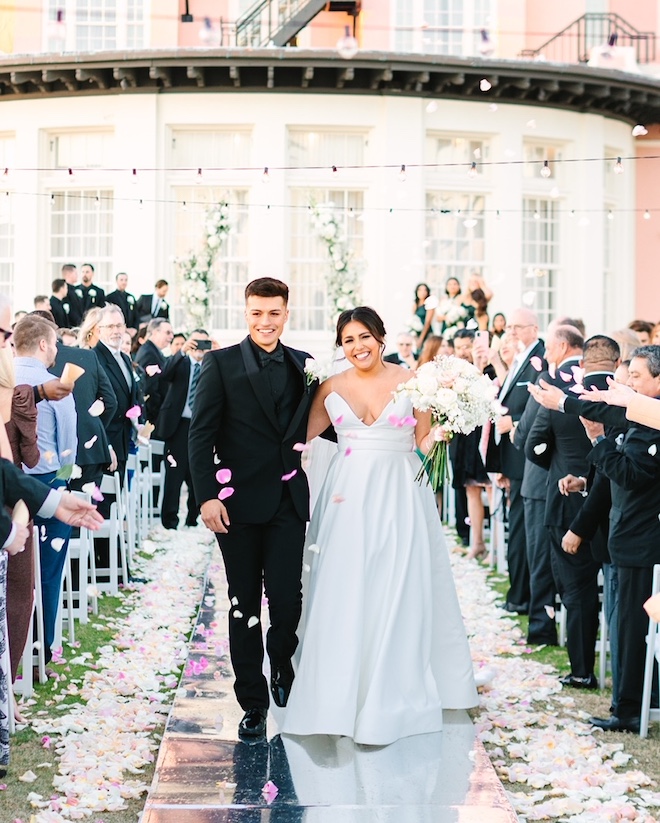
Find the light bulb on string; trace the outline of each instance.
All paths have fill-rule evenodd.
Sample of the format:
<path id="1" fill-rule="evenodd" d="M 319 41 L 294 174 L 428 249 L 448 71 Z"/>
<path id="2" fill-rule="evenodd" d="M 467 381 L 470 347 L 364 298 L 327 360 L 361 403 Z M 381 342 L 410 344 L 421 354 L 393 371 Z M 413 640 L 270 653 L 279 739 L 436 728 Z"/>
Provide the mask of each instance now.
<path id="1" fill-rule="evenodd" d="M 624 170 L 623 165 L 621 159 L 621 157 L 617 157 L 616 163 L 615 164 L 613 170 L 615 174 L 622 174 Z"/>
<path id="2" fill-rule="evenodd" d="M 644 212 L 643 216 L 645 220 L 650 220 L 651 218 L 651 214 L 649 210 L 647 208 Z"/>
<path id="3" fill-rule="evenodd" d="M 100 208 L 101 202 L 99 194 L 95 195 L 95 202 L 94 204 L 97 209 Z"/>
<path id="4" fill-rule="evenodd" d="M 270 182 L 269 171 L 267 165 L 264 169 L 261 179 L 261 180 L 263 184 L 267 184 Z"/>
<path id="5" fill-rule="evenodd" d="M 50 196 L 50 205 L 52 208 L 55 204 L 55 196 L 56 195 L 52 194 Z"/>
<path id="6" fill-rule="evenodd" d="M 502 219 L 501 218 L 500 210 L 498 208 L 496 211 L 496 219 L 498 220 Z"/>
<path id="7" fill-rule="evenodd" d="M 541 217 L 539 210 L 535 210 L 533 216 L 535 221 L 536 220 L 540 220 L 540 216 Z"/>
<path id="8" fill-rule="evenodd" d="M 332 165 L 332 170 L 331 168 L 333 178 L 338 176 L 338 169 L 336 165 Z"/>
<path id="9" fill-rule="evenodd" d="M 203 177 L 202 168 L 198 168 L 196 178 L 196 184 L 201 184 L 202 182 Z"/>
<path id="10" fill-rule="evenodd" d="M 184 200 L 182 203 L 182 211 L 187 211 L 187 202 Z"/>
<path id="11" fill-rule="evenodd" d="M 407 175 L 406 168 L 405 164 L 402 164 L 400 170 L 398 177 L 401 182 L 405 182 L 407 178 Z"/>
<path id="12" fill-rule="evenodd" d="M 74 172 L 72 168 L 68 168 L 68 177 L 69 181 L 73 181 L 75 177 L 75 176 Z"/>
<path id="13" fill-rule="evenodd" d="M 614 214 L 612 210 L 610 209 L 607 216 L 608 220 L 610 220 L 610 221 L 614 219 Z"/>
<path id="14" fill-rule="evenodd" d="M 137 184 L 138 180 L 137 174 L 137 170 L 138 169 L 134 168 L 132 170 L 131 181 L 133 184 Z"/>
<path id="15" fill-rule="evenodd" d="M 473 179 L 477 177 L 478 174 L 477 165 L 475 161 L 473 161 L 467 173 L 469 178 Z"/>
<path id="16" fill-rule="evenodd" d="M 357 53 L 359 49 L 358 41 L 350 33 L 349 26 L 345 26 L 345 31 L 344 36 L 337 41 L 336 48 L 341 58 L 348 59 L 353 58 Z"/>
<path id="17" fill-rule="evenodd" d="M 139 200 L 138 206 L 139 210 L 142 210 L 143 208 L 143 201 L 144 200 L 140 199 Z"/>
<path id="18" fill-rule="evenodd" d="M 571 209 L 569 213 L 569 216 L 572 218 L 576 217 L 575 216 L 575 210 L 573 209 Z"/>
<path id="19" fill-rule="evenodd" d="M 544 162 L 540 172 L 540 176 L 546 179 L 551 177 L 552 173 L 551 169 L 550 169 L 548 160 L 546 159 Z"/>
<path id="20" fill-rule="evenodd" d="M 9 176 L 9 169 L 7 166 L 4 170 L 3 177 L 6 178 Z"/>

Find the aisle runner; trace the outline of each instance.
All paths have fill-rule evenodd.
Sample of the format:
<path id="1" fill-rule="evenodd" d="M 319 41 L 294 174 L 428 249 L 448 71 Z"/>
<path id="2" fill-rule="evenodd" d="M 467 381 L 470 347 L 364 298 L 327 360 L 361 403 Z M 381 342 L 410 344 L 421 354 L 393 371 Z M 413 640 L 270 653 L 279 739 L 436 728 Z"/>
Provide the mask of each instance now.
<path id="1" fill-rule="evenodd" d="M 100 648 L 95 660 L 90 653 L 68 661 L 90 667 L 81 684 L 71 683 L 56 698 L 62 701 L 64 695 L 77 695 L 82 701 L 53 708 L 53 716 L 62 708 L 62 716 L 34 719 L 32 726 L 36 733 L 51 738 L 59 763 L 53 784 L 58 794 L 47 799 L 35 793 L 28 798 L 35 809 L 46 809 L 35 816 L 35 823 L 46 823 L 83 818 L 97 821 L 99 812 L 123 809 L 125 798 L 139 798 L 149 788 L 140 777 L 141 769 L 153 760 L 158 744 L 150 733 L 162 726 L 172 698 L 171 691 L 177 687 L 180 667 L 187 656 L 191 622 L 199 604 L 213 537 L 205 531 L 169 532 L 158 528 L 143 544 L 142 551 L 153 556 L 141 562 L 137 572 L 152 581 L 141 586 L 125 598 L 123 607 L 126 617 L 105 623 L 117 632 L 112 644 Z"/>
<path id="2" fill-rule="evenodd" d="M 608 821 L 633 820 L 637 823 L 655 823 L 656 819 L 648 809 L 660 806 L 660 793 L 645 789 L 653 783 L 642 771 L 626 767 L 631 756 L 625 753 L 623 743 L 613 743 L 606 733 L 593 733 L 586 712 L 576 711 L 574 700 L 561 687 L 555 669 L 532 660 L 516 621 L 494 603 L 502 598 L 489 588 L 486 569 L 458 554 L 451 554 L 452 565 L 462 610 L 468 631 L 477 678 L 486 681 L 492 679 L 489 686 L 482 689 L 480 715 L 475 720 L 478 736 L 485 745 L 503 782 L 526 784 L 528 791 L 508 794 L 521 818 L 531 821 L 559 818 L 570 823 L 604 823 Z"/>

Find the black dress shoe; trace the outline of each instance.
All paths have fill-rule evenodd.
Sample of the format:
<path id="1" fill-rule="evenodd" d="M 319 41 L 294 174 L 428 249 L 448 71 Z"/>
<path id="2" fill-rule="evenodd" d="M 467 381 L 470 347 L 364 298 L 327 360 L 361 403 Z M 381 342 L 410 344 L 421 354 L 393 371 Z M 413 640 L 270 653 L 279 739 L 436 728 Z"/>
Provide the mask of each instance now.
<path id="1" fill-rule="evenodd" d="M 289 660 L 289 662 L 281 666 L 272 667 L 270 686 L 272 696 L 275 703 L 278 707 L 286 707 L 294 678 L 293 668 Z"/>
<path id="2" fill-rule="evenodd" d="M 594 726 L 606 731 L 630 732 L 638 735 L 640 731 L 640 722 L 639 718 L 622 719 L 614 715 L 607 718 L 601 718 L 591 717 L 589 722 Z"/>
<path id="3" fill-rule="evenodd" d="M 263 737 L 266 733 L 266 726 L 267 710 L 260 708 L 253 708 L 247 710 L 238 727 L 238 733 L 239 737 Z"/>
<path id="4" fill-rule="evenodd" d="M 507 602 L 504 605 L 504 609 L 511 613 L 516 613 L 520 615 L 527 615 L 529 610 L 529 605 L 526 603 L 522 604 L 518 604 Z"/>
<path id="5" fill-rule="evenodd" d="M 593 673 L 586 677 L 578 677 L 571 674 L 566 675 L 560 678 L 561 685 L 575 688 L 591 690 L 595 690 L 599 688 L 598 681 Z"/>

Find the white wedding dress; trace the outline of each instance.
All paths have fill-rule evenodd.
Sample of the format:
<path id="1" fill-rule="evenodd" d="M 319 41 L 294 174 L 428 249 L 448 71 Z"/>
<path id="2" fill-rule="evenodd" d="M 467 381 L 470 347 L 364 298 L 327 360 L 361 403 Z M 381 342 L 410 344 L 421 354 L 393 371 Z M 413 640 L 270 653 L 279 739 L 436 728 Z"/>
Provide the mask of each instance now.
<path id="1" fill-rule="evenodd" d="M 348 736 L 360 744 L 383 745 L 408 736 L 442 729 L 442 708 L 468 708 L 478 703 L 470 655 L 434 495 L 428 483 L 414 481 L 421 462 L 414 450 L 414 427 L 396 424 L 413 412 L 409 399 L 392 400 L 371 426 L 363 424 L 340 395 L 331 391 L 324 403 L 338 435 L 338 452 L 332 460 L 312 516 L 305 547 L 303 579 L 303 613 L 297 671 L 282 726 L 283 733 L 299 735 L 324 734 Z"/>

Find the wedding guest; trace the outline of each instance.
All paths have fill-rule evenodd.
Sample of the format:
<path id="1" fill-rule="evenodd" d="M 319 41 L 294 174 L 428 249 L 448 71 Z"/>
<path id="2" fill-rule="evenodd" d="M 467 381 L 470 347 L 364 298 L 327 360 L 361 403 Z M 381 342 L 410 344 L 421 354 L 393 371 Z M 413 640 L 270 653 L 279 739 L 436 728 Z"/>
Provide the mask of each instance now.
<path id="1" fill-rule="evenodd" d="M 79 329 L 75 328 L 67 329 L 69 328 L 58 329 L 58 336 L 63 345 L 70 347 L 78 347 L 78 339 Z"/>
<path id="2" fill-rule="evenodd" d="M 396 343 L 397 347 L 397 351 L 384 357 L 384 361 L 402 365 L 407 368 L 413 370 L 417 367 L 417 361 L 415 357 L 415 340 L 413 334 L 406 332 L 402 332 L 397 335 Z"/>
<path id="3" fill-rule="evenodd" d="M 99 326 L 101 315 L 101 308 L 94 308 L 87 312 L 79 329 L 78 338 L 78 346 L 82 349 L 94 349 L 100 339 L 100 330 Z"/>
<path id="4" fill-rule="evenodd" d="M 469 276 L 466 282 L 465 288 L 461 296 L 461 303 L 466 312 L 466 318 L 465 320 L 466 326 L 473 318 L 477 325 L 476 328 L 487 331 L 489 322 L 487 308 L 489 303 L 493 296 L 493 293 L 486 283 L 483 277 L 475 273 Z"/>
<path id="5" fill-rule="evenodd" d="M 146 339 L 135 356 L 135 361 L 145 372 L 144 392 L 147 418 L 154 426 L 157 422 L 159 412 L 163 401 L 165 391 L 161 386 L 161 377 L 167 359 L 163 352 L 169 345 L 173 336 L 172 327 L 168 320 L 161 318 L 154 318 L 147 324 Z"/>
<path id="6" fill-rule="evenodd" d="M 52 281 L 52 293 L 48 304 L 48 308 L 53 316 L 54 321 L 58 328 L 70 328 L 71 324 L 69 316 L 69 304 L 65 302 L 67 294 L 67 285 L 65 279 L 58 278 Z"/>
<path id="7" fill-rule="evenodd" d="M 612 331 L 610 335 L 619 346 L 622 360 L 630 360 L 632 351 L 640 345 L 638 338 L 636 333 L 629 328 Z"/>
<path id="8" fill-rule="evenodd" d="M 432 360 L 439 354 L 443 354 L 442 347 L 444 342 L 443 338 L 437 335 L 432 334 L 428 335 L 421 350 L 417 363 L 417 367 L 418 367 Z M 453 355 L 453 342 L 450 347 L 447 345 Z"/>
<path id="9" fill-rule="evenodd" d="M 77 282 L 78 278 L 77 268 L 73 263 L 63 264 L 61 271 L 61 277 L 67 282 L 67 293 L 63 301 L 68 308 L 67 312 L 71 326 L 80 326 L 84 315 L 83 294 L 81 287 Z"/>
<path id="10" fill-rule="evenodd" d="M 448 329 L 463 326 L 466 314 L 466 310 L 462 305 L 462 291 L 460 281 L 455 277 L 449 277 L 445 284 L 445 297 L 438 306 L 435 318 L 439 326 L 438 330 L 442 336 L 449 336 L 444 334 Z"/>
<path id="11" fill-rule="evenodd" d="M 433 300 L 429 286 L 425 283 L 419 283 L 415 289 L 415 298 L 413 306 L 413 315 L 417 317 L 420 328 L 417 339 L 418 348 L 421 349 L 426 338 L 431 332 L 431 328 L 435 313 L 435 307 L 432 307 Z"/>
<path id="12" fill-rule="evenodd" d="M 501 338 L 505 335 L 506 320 L 505 315 L 500 312 L 493 315 L 490 331 L 493 338 Z"/>
<path id="13" fill-rule="evenodd" d="M 115 276 L 116 286 L 116 290 L 106 295 L 106 303 L 110 303 L 119 306 L 125 318 L 128 332 L 132 338 L 137 332 L 139 320 L 136 297 L 127 291 L 128 275 L 124 272 L 120 272 Z"/>
<path id="14" fill-rule="evenodd" d="M 81 298 L 83 309 L 83 317 L 91 308 L 102 308 L 106 302 L 104 290 L 93 282 L 95 274 L 94 266 L 90 263 L 84 263 L 81 267 L 81 285 L 75 289 Z"/>
<path id="15" fill-rule="evenodd" d="M 51 308 L 49 299 L 47 295 L 37 295 L 34 299 L 34 310 L 39 311 L 46 311 L 50 312 Z"/>
<path id="16" fill-rule="evenodd" d="M 629 323 L 628 328 L 636 334 L 639 345 L 647 345 L 651 343 L 651 338 L 654 327 L 652 323 L 640 319 L 636 319 Z"/>
<path id="17" fill-rule="evenodd" d="M 183 332 L 179 332 L 174 334 L 172 340 L 170 344 L 170 355 L 174 355 L 180 351 L 186 341 L 186 336 Z"/>
<path id="18" fill-rule="evenodd" d="M 133 339 L 131 350 L 131 356 L 134 361 L 135 358 L 139 350 L 146 340 L 147 324 L 140 326 L 137 333 Z"/>
<path id="19" fill-rule="evenodd" d="M 651 335 L 651 344 L 656 345 L 660 345 L 660 323 L 656 323 L 653 328 Z"/>
<path id="20" fill-rule="evenodd" d="M 40 459 L 34 467 L 24 469 L 27 473 L 51 489 L 65 488 L 66 482 L 57 475 L 64 465 L 74 465 L 77 449 L 75 399 L 70 395 L 56 402 L 44 401 L 38 403 L 37 430 Z M 14 362 L 17 384 L 25 383 L 30 386 L 42 385 L 55 377 L 49 370 L 55 362 L 57 351 L 55 325 L 35 315 L 29 315 L 19 322 L 14 330 L 13 341 L 16 357 Z M 35 522 L 43 534 L 40 544 L 42 593 L 44 614 L 45 650 L 47 661 L 50 660 L 63 571 L 71 528 L 53 517 L 45 518 L 36 517 Z"/>

